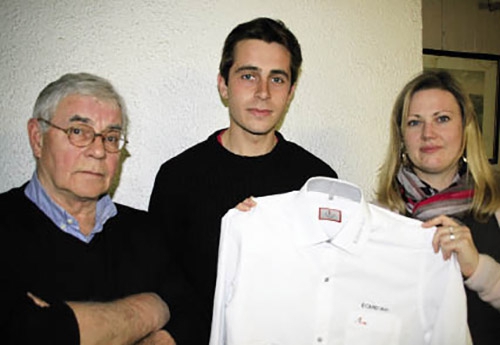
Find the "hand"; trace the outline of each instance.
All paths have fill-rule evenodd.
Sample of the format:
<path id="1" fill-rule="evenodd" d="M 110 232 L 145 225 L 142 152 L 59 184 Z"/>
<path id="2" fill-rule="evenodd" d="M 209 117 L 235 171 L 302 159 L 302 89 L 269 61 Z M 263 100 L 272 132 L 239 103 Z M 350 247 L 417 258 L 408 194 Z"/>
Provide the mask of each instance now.
<path id="1" fill-rule="evenodd" d="M 174 340 L 170 334 L 164 330 L 160 330 L 152 333 L 147 336 L 140 341 L 135 344 L 137 345 L 176 345 L 176 344 Z"/>
<path id="2" fill-rule="evenodd" d="M 478 265 L 479 259 L 479 254 L 474 244 L 470 230 L 467 226 L 459 224 L 452 218 L 443 215 L 434 218 L 423 223 L 423 227 L 428 228 L 433 226 L 437 226 L 437 229 L 434 235 L 432 244 L 433 248 L 436 253 L 441 249 L 443 257 L 446 260 L 450 258 L 452 253 L 456 253 L 462 275 L 466 278 L 470 277 L 475 271 Z"/>
<path id="3" fill-rule="evenodd" d="M 35 304 L 40 307 L 45 308 L 50 306 L 49 304 L 40 298 L 36 296 L 29 292 L 27 292 L 28 297 L 30 297 Z"/>
<path id="4" fill-rule="evenodd" d="M 243 201 L 239 203 L 236 207 L 239 211 L 241 211 L 245 212 L 250 210 L 258 204 L 253 200 L 253 197 L 248 197 Z"/>

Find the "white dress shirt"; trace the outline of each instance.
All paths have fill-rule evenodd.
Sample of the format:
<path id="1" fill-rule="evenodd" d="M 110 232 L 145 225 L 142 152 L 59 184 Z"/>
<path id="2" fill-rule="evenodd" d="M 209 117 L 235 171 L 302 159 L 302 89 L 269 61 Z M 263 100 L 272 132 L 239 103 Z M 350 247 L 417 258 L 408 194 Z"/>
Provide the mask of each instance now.
<path id="1" fill-rule="evenodd" d="M 420 221 L 401 216 L 365 202 L 359 188 L 344 181 L 320 177 L 309 180 L 300 191 L 256 198 L 257 206 L 247 213 L 232 209 L 222 219 L 218 271 L 210 345 L 305 345 L 310 344 L 377 345 L 417 345 L 422 344 L 445 345 L 462 345 L 470 342 L 466 319 L 466 304 L 462 278 L 455 258 L 444 262 L 441 253 L 435 254 L 431 245 L 434 229 L 423 229 Z"/>

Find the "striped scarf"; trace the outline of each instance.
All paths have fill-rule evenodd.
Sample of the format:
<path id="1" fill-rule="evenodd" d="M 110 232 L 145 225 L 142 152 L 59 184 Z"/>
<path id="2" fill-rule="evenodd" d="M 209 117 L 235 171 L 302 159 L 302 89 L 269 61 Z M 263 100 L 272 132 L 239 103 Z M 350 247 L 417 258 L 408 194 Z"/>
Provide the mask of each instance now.
<path id="1" fill-rule="evenodd" d="M 451 185 L 442 191 L 438 191 L 417 177 L 416 173 L 405 167 L 401 167 L 397 175 L 401 188 L 401 192 L 406 205 L 407 214 L 413 218 L 425 221 L 440 215 L 452 216 L 456 218 L 460 218 L 471 210 L 472 200 L 474 193 L 473 185 L 470 182 L 471 178 L 467 178 L 467 173 L 461 175 L 457 173 Z"/>

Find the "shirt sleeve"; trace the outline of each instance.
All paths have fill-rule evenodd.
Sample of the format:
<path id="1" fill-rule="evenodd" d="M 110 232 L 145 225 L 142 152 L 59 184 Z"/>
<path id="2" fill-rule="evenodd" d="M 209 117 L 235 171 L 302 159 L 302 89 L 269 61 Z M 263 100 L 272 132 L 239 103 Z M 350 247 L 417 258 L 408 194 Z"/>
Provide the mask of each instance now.
<path id="1" fill-rule="evenodd" d="M 491 257 L 484 254 L 479 254 L 479 264 L 472 276 L 469 277 L 465 282 L 465 284 L 469 289 L 477 292 L 479 296 L 483 301 L 488 303 L 498 310 L 500 310 L 500 264 Z"/>
<path id="2" fill-rule="evenodd" d="M 426 277 L 426 281 L 433 287 L 425 290 L 429 300 L 432 300 L 428 307 L 436 306 L 436 309 L 426 315 L 430 316 L 427 320 L 431 328 L 429 344 L 433 345 L 452 344 L 457 344 L 468 345 L 472 343 L 467 323 L 467 311 L 465 291 L 458 263 L 455 256 L 446 261 L 442 260 L 441 253 L 437 253 L 428 263 L 432 265 L 432 268 L 428 266 L 427 271 L 431 273 Z"/>
<path id="3" fill-rule="evenodd" d="M 239 212 L 235 210 L 230 210 L 222 219 L 217 274 L 211 332 L 210 341 L 210 345 L 227 345 L 227 337 L 226 308 L 231 298 L 234 281 L 238 264 L 239 250 L 239 246 L 238 233 L 237 229 L 232 228 L 231 216 L 233 212 Z"/>

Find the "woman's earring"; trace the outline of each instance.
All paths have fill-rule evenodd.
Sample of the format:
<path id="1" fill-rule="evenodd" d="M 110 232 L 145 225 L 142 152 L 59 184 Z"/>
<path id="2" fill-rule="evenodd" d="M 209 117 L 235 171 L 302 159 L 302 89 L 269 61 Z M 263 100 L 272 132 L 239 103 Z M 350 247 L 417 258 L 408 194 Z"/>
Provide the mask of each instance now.
<path id="1" fill-rule="evenodd" d="M 409 161 L 407 155 L 406 157 L 405 149 L 404 145 L 401 145 L 401 163 L 403 166 L 408 168 L 410 166 Z"/>

